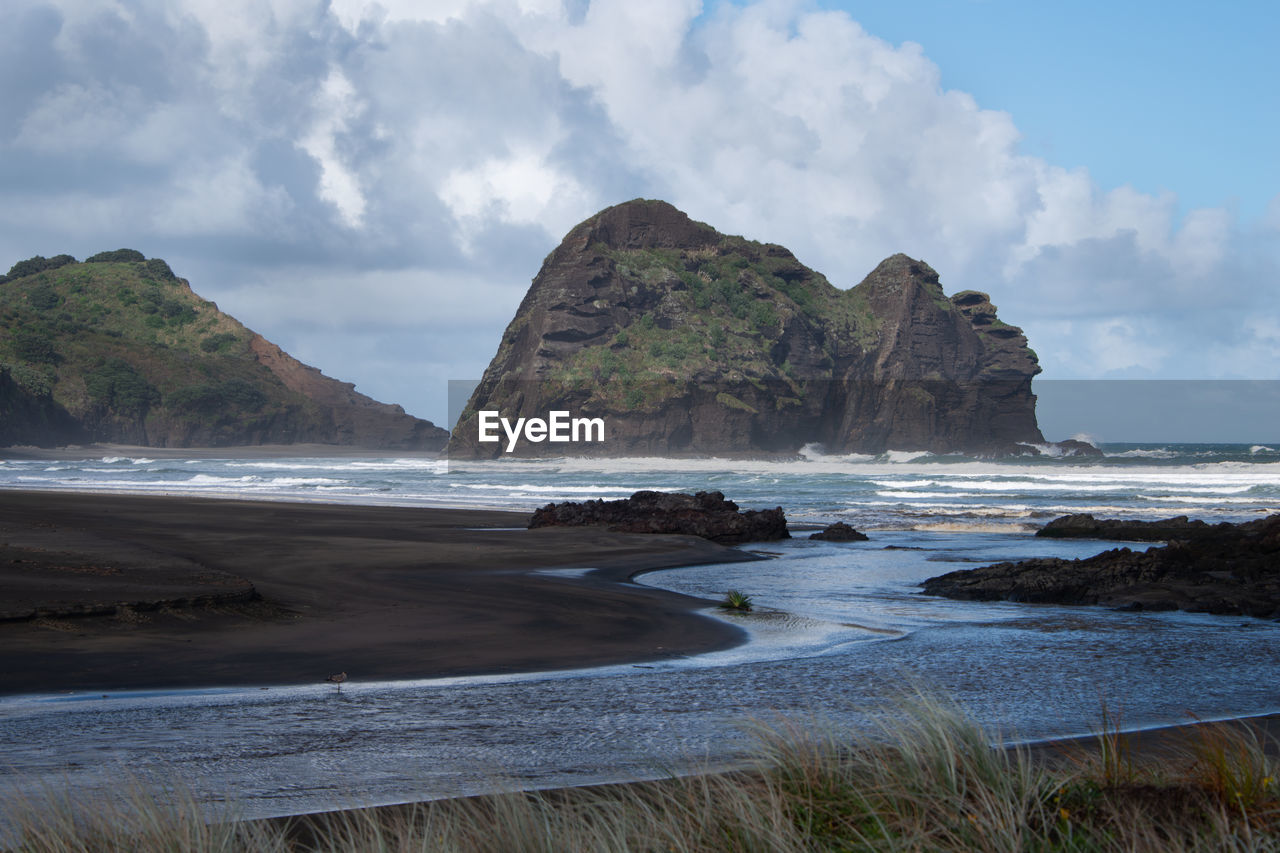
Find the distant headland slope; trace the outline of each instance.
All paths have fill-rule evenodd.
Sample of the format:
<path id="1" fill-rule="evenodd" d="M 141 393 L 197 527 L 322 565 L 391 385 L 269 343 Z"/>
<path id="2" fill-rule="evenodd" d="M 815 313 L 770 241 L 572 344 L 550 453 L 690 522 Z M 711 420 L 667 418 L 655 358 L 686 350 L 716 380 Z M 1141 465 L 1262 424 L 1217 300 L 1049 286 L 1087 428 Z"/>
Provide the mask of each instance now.
<path id="1" fill-rule="evenodd" d="M 544 261 L 454 431 L 449 453 L 463 457 L 505 456 L 506 442 L 480 443 L 477 411 L 498 410 L 504 418 L 545 417 L 550 409 L 606 419 L 608 438 L 599 444 L 520 443 L 517 455 L 791 453 L 812 442 L 834 453 L 916 450 L 994 455 L 1036 451 L 1020 443 L 1042 444 L 1030 381 L 1041 369 L 1021 330 L 1000 320 L 987 295 L 973 290 L 945 296 L 937 273 L 925 263 L 900 254 L 887 258 L 856 287 L 840 290 L 781 246 L 724 235 L 662 201 L 634 200 L 603 210 L 575 227 Z"/>
<path id="2" fill-rule="evenodd" d="M 186 280 L 176 277 L 165 261 L 125 249 L 98 254 L 81 263 L 68 255 L 20 261 L 0 281 L 0 446 L 23 444 L 46 446 L 99 442 L 170 447 L 313 443 L 373 448 L 437 450 L 446 444 L 447 432 L 392 405 L 380 403 L 302 363 L 193 292 Z"/>

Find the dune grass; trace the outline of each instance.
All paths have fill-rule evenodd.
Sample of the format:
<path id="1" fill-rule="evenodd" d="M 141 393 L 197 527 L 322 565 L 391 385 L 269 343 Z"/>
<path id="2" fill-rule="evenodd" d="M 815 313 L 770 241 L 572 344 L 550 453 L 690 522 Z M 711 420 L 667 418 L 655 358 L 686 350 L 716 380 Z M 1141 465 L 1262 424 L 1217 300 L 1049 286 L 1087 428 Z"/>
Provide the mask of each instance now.
<path id="1" fill-rule="evenodd" d="M 345 811 L 285 820 L 205 824 L 191 799 L 136 791 L 127 807 L 92 807 L 68 801 L 9 810 L 0 820 L 16 830 L 17 851 L 135 851 L 223 850 L 302 851 L 857 851 L 1089 851 L 1280 850 L 1280 798 L 1276 761 L 1259 734 L 1239 725 L 1201 726 L 1188 738 L 1185 751 L 1138 758 L 1127 753 L 1122 734 L 1106 729 L 1092 748 L 1051 755 L 1000 745 L 991 734 L 940 702 L 924 699 L 886 720 L 879 736 L 850 738 L 829 727 L 791 722 L 755 726 L 755 761 L 752 769 L 624 785 L 514 793 L 386 808 Z"/>

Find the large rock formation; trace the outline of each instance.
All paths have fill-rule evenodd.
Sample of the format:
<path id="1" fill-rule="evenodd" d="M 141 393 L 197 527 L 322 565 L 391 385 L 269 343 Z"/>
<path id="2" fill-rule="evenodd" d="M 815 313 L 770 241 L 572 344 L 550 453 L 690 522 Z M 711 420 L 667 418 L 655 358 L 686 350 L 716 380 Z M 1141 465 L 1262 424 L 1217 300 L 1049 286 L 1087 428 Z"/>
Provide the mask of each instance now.
<path id="1" fill-rule="evenodd" d="M 436 450 L 445 447 L 447 432 L 392 405 L 380 403 L 300 362 L 197 295 L 161 259 L 147 259 L 131 249 L 97 255 L 81 264 L 67 255 L 21 261 L 0 279 L 0 447 L 18 444 L 50 446 L 99 442 L 176 447 L 314 443 L 385 449 Z"/>
<path id="2" fill-rule="evenodd" d="M 636 200 L 607 209 L 574 228 L 544 262 L 461 418 L 450 446 L 451 456 L 506 456 L 506 442 L 481 443 L 477 411 L 492 410 L 507 418 L 544 418 L 554 409 L 606 421 L 605 442 L 573 444 L 520 442 L 514 455 L 734 454 L 793 453 L 808 443 L 820 443 L 829 452 L 880 452 L 893 449 L 994 454 L 1035 451 L 1018 443 L 1041 443 L 1030 385 L 1038 363 L 1020 330 L 1000 321 L 987 295 L 970 290 L 947 298 L 932 267 L 901 254 L 891 256 L 853 289 L 839 290 L 780 246 L 724 235 L 661 201 Z"/>
<path id="3" fill-rule="evenodd" d="M 1246 523 L 1206 526 L 1193 537 L 1139 553 L 1122 547 L 1082 560 L 1043 558 L 958 571 L 924 581 L 924 593 L 967 600 L 1005 600 L 1036 603 L 1102 605 L 1131 610 L 1182 610 L 1280 619 L 1280 514 Z"/>

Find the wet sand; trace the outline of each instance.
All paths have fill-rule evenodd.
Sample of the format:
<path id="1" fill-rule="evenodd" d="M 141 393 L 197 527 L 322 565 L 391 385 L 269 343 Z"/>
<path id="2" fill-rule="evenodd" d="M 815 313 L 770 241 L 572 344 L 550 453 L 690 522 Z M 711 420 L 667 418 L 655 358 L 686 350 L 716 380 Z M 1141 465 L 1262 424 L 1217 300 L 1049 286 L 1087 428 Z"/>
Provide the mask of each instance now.
<path id="1" fill-rule="evenodd" d="M 676 657 L 730 647 L 745 640 L 740 630 L 695 613 L 709 602 L 627 582 L 645 570 L 753 558 L 695 537 L 624 534 L 589 528 L 525 530 L 526 513 L 0 490 L 0 693 L 319 683 L 332 673 L 346 672 L 352 682 L 559 669 Z M 591 575 L 538 571 L 592 567 Z"/>

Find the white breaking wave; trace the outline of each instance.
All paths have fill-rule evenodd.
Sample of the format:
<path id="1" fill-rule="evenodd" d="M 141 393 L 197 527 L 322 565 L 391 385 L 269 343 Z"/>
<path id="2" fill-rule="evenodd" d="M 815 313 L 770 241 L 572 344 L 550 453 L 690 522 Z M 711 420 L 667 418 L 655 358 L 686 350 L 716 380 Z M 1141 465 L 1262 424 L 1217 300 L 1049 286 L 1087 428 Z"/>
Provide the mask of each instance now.
<path id="1" fill-rule="evenodd" d="M 1106 454 L 1108 458 L 1141 458 L 1168 459 L 1178 457 L 1178 453 L 1167 448 L 1159 448 L 1157 449 L 1134 449 L 1116 453 L 1110 453 Z"/>
<path id="2" fill-rule="evenodd" d="M 991 523 L 956 521 L 943 521 L 939 522 L 918 523 L 911 525 L 909 529 L 922 532 L 942 532 L 1005 533 L 1013 531 L 1030 532 L 1037 529 L 1038 525 L 1024 524 L 1015 522 L 999 523 Z"/>
<path id="3" fill-rule="evenodd" d="M 495 483 L 449 483 L 449 487 L 473 490 L 488 490 L 502 492 L 524 492 L 534 494 L 558 494 L 568 491 L 580 494 L 616 494 L 623 493 L 628 496 L 641 489 L 623 485 L 615 486 L 541 486 L 527 483 L 514 485 Z M 657 491 L 671 491 L 671 488 L 655 487 L 645 487 Z"/>
<path id="4" fill-rule="evenodd" d="M 385 471 L 419 471 L 435 473 L 445 473 L 448 469 L 448 462 L 437 459 L 322 459 L 305 458 L 297 460 L 287 459 L 244 461 L 227 461 L 226 467 L 268 470 L 310 470 L 370 472 Z M 190 460 L 190 462 L 197 463 L 202 460 Z"/>
<path id="5" fill-rule="evenodd" d="M 935 456 L 932 452 L 914 451 L 889 450 L 877 458 L 884 458 L 891 464 L 900 464 L 904 463 L 917 462 L 923 459 L 927 459 Z"/>

